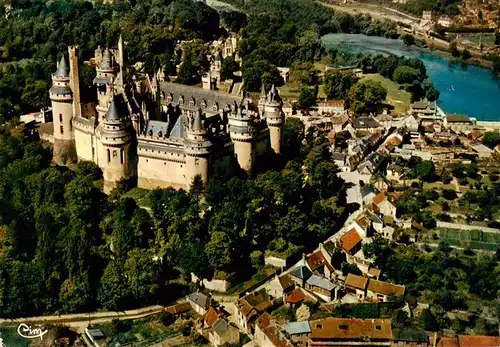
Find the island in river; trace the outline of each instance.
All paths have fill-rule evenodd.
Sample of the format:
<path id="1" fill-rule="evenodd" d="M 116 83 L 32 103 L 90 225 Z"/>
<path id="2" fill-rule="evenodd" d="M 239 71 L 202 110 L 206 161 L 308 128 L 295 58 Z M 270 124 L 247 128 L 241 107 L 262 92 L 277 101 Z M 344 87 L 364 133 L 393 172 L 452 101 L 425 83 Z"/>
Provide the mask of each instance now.
<path id="1" fill-rule="evenodd" d="M 334 48 L 354 52 L 367 52 L 375 54 L 391 54 L 416 57 L 422 60 L 427 68 L 428 75 L 434 85 L 441 92 L 438 104 L 444 112 L 464 114 L 479 120 L 500 121 L 500 79 L 488 69 L 451 60 L 431 51 L 412 47 L 406 47 L 401 40 L 396 40 L 358 34 L 330 34 L 323 36 L 322 41 L 327 49 Z"/>

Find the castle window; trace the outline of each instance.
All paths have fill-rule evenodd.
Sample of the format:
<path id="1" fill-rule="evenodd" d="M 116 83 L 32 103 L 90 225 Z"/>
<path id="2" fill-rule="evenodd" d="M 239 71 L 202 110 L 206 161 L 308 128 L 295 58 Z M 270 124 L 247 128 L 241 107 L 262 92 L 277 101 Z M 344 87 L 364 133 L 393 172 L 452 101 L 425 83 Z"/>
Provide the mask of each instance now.
<path id="1" fill-rule="evenodd" d="M 118 154 L 116 149 L 115 151 L 114 149 L 113 154 L 113 158 L 116 158 Z"/>
<path id="2" fill-rule="evenodd" d="M 120 159 L 122 165 L 124 162 L 124 150 L 122 149 L 120 149 Z"/>
<path id="3" fill-rule="evenodd" d="M 110 151 L 111 150 L 107 149 L 107 156 L 108 162 L 109 164 L 111 160 Z"/>
<path id="4" fill-rule="evenodd" d="M 189 104 L 189 106 L 194 107 L 195 106 L 195 102 L 193 98 L 191 98 Z"/>
<path id="5" fill-rule="evenodd" d="M 62 122 L 63 122 L 63 119 L 62 114 L 59 114 L 59 121 Z"/>
<path id="6" fill-rule="evenodd" d="M 60 127 L 60 134 L 62 135 L 64 133 L 64 129 L 62 125 Z"/>

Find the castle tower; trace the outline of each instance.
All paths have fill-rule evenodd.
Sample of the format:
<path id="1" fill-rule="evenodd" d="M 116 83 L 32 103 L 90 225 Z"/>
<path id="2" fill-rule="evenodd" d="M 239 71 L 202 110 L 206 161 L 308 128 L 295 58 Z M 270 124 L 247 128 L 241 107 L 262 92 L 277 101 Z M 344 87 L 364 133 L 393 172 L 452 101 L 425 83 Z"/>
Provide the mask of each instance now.
<path id="1" fill-rule="evenodd" d="M 100 155 L 99 165 L 103 172 L 104 180 L 104 192 L 108 193 L 115 188 L 120 180 L 136 176 L 136 145 L 134 139 L 132 126 L 130 117 L 126 113 L 126 106 L 122 97 L 118 96 L 111 96 L 111 101 L 105 117 L 101 121 L 97 129 L 100 140 Z"/>
<path id="2" fill-rule="evenodd" d="M 96 62 L 99 62 L 96 68 L 96 76 L 94 79 L 94 83 L 97 87 L 98 101 L 96 108 L 99 121 L 106 118 L 109 105 L 114 94 L 114 85 L 118 70 L 118 67 L 115 63 L 112 54 L 107 47 L 102 53 L 96 50 Z"/>
<path id="3" fill-rule="evenodd" d="M 186 188 L 189 188 L 195 176 L 200 175 L 204 183 L 206 184 L 208 177 L 211 152 L 212 152 L 212 144 L 207 136 L 207 131 L 204 125 L 204 118 L 201 109 L 192 115 L 187 117 L 186 138 L 184 145 L 185 158 L 186 162 L 185 176 L 186 182 Z"/>
<path id="4" fill-rule="evenodd" d="M 267 98 L 266 95 L 265 86 L 263 82 L 262 82 L 260 95 L 258 103 L 258 108 L 260 117 L 263 118 L 264 116 L 264 109 Z"/>
<path id="5" fill-rule="evenodd" d="M 280 154 L 281 150 L 281 139 L 282 127 L 284 123 L 284 115 L 282 111 L 282 102 L 278 92 L 273 84 L 271 89 L 268 94 L 266 101 L 264 105 L 264 114 L 266 121 L 270 134 L 270 141 L 271 147 L 276 154 Z"/>
<path id="6" fill-rule="evenodd" d="M 52 76 L 52 86 L 49 92 L 52 105 L 53 119 L 53 134 L 54 138 L 53 161 L 59 164 L 63 164 L 69 161 L 76 161 L 76 153 L 73 129 L 72 130 L 73 107 L 73 93 L 70 87 L 70 76 L 64 55 L 58 64 L 57 71 Z"/>
<path id="7" fill-rule="evenodd" d="M 228 120 L 230 136 L 234 146 L 234 152 L 240 168 L 251 173 L 255 159 L 254 152 L 254 145 L 257 132 L 256 128 L 251 123 L 252 120 L 248 110 L 241 107 L 235 107 L 229 115 Z"/>

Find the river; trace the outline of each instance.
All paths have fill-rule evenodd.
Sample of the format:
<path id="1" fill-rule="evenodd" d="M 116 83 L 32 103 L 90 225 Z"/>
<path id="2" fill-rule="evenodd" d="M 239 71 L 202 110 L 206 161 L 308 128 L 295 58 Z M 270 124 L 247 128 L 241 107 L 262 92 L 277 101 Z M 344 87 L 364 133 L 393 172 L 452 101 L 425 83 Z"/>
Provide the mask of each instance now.
<path id="1" fill-rule="evenodd" d="M 331 34 L 323 36 L 322 40 L 327 50 L 334 47 L 354 52 L 367 52 L 375 54 L 391 54 L 417 57 L 423 61 L 427 69 L 428 76 L 441 94 L 437 104 L 447 113 L 453 113 L 466 114 L 479 120 L 500 121 L 500 78 L 494 76 L 492 72 L 488 69 L 468 64 L 453 62 L 438 54 L 416 48 L 409 48 L 404 45 L 401 40 L 396 40 L 356 34 Z"/>

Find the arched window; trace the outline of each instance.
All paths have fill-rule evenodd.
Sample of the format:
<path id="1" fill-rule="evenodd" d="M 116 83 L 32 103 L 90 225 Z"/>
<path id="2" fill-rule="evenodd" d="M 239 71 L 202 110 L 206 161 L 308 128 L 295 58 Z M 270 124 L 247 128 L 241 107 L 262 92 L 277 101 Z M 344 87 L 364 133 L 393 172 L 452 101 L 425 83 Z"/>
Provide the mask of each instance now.
<path id="1" fill-rule="evenodd" d="M 122 165 L 124 162 L 124 150 L 122 149 L 120 149 L 120 161 Z"/>
<path id="2" fill-rule="evenodd" d="M 107 156 L 108 162 L 109 164 L 111 160 L 111 156 L 110 149 L 107 149 Z"/>

